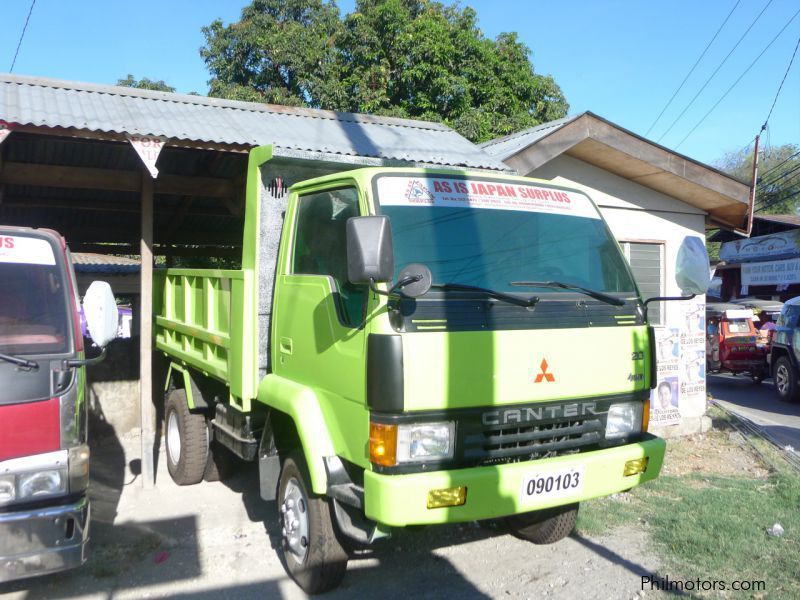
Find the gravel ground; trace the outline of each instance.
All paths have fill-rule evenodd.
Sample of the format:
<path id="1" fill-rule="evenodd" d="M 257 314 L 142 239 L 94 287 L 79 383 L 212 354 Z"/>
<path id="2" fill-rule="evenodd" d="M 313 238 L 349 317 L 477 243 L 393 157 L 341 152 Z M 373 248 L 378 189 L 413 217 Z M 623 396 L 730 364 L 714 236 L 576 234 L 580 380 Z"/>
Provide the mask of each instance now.
<path id="1" fill-rule="evenodd" d="M 285 573 L 274 549 L 277 540 L 271 522 L 276 507 L 259 499 L 256 470 L 245 467 L 230 481 L 178 488 L 168 476 L 161 447 L 156 489 L 144 490 L 137 476 L 138 439 L 111 437 L 94 449 L 92 551 L 87 565 L 75 571 L 0 585 L 1 600 L 72 598 L 100 599 L 167 598 L 306 598 Z M 636 528 L 619 528 L 599 540 L 577 535 L 550 546 L 536 546 L 509 536 L 499 524 L 491 522 L 441 526 L 398 533 L 378 546 L 353 558 L 341 587 L 325 598 L 486 598 L 629 599 L 645 596 L 640 590 L 641 575 L 658 574 L 659 560 L 648 551 L 646 534 Z"/>

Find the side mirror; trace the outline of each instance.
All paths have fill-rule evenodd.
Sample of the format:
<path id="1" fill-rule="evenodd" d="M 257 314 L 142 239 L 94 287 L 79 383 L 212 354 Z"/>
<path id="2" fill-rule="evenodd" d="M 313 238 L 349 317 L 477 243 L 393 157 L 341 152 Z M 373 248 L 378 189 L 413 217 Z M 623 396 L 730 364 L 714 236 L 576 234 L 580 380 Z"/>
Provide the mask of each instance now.
<path id="1" fill-rule="evenodd" d="M 352 217 L 347 220 L 346 227 L 348 278 L 351 283 L 360 284 L 391 281 L 394 275 L 394 261 L 391 228 L 388 216 L 365 216 L 363 217 Z"/>
<path id="2" fill-rule="evenodd" d="M 113 293 L 108 283 L 95 280 L 89 287 L 84 297 L 83 304 L 83 309 L 87 324 L 88 331 L 94 343 L 102 349 L 112 340 L 116 338 L 118 329 L 118 311 Z"/>
<path id="3" fill-rule="evenodd" d="M 710 274 L 709 259 L 704 243 L 700 238 L 686 236 L 679 249 L 676 262 L 676 283 L 684 295 L 698 295 L 707 293 L 711 280 Z"/>

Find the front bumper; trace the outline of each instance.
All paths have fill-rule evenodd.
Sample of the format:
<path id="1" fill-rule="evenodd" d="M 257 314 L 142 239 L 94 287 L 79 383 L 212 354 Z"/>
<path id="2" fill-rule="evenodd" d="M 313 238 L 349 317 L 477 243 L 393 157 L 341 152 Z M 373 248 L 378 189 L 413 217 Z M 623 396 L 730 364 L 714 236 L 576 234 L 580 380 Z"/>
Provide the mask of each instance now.
<path id="1" fill-rule="evenodd" d="M 0 513 L 0 582 L 4 582 L 68 569 L 80 566 L 86 561 L 89 537 L 89 501 L 84 497 L 75 502 L 64 505 L 42 507 L 14 512 Z"/>
<path id="2" fill-rule="evenodd" d="M 391 526 L 401 526 L 469 521 L 502 517 L 585 500 L 608 495 L 629 489 L 658 476 L 662 465 L 666 444 L 664 440 L 647 433 L 640 442 L 617 447 L 535 461 L 448 471 L 402 475 L 384 475 L 366 470 L 364 484 L 366 516 L 377 522 Z M 580 493 L 538 501 L 522 500 L 521 493 L 524 479 L 533 473 L 561 470 L 583 465 L 584 483 Z M 467 490 L 466 503 L 462 506 L 428 509 L 427 504 L 428 492 L 432 490 L 466 485 Z M 648 464 L 645 472 L 629 476 L 622 475 L 626 461 L 648 457 Z"/>

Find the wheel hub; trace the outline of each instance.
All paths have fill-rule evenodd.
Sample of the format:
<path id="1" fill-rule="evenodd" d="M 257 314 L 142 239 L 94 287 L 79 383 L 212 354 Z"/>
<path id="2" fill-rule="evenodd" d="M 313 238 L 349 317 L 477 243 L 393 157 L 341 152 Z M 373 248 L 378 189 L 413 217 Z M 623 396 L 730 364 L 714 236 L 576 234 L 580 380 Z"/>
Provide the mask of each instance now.
<path id="1" fill-rule="evenodd" d="M 300 564 L 305 562 L 308 552 L 309 529 L 308 524 L 308 503 L 305 494 L 297 481 L 293 477 L 288 483 L 285 489 L 281 506 L 282 534 L 284 547 L 292 558 Z"/>
<path id="2" fill-rule="evenodd" d="M 776 385 L 780 393 L 784 394 L 787 390 L 789 382 L 789 375 L 786 368 L 782 365 L 777 369 L 776 376 Z"/>
<path id="3" fill-rule="evenodd" d="M 167 448 L 170 460 L 173 464 L 177 465 L 180 460 L 181 450 L 181 441 L 178 421 L 176 413 L 173 410 L 169 415 L 167 423 Z"/>

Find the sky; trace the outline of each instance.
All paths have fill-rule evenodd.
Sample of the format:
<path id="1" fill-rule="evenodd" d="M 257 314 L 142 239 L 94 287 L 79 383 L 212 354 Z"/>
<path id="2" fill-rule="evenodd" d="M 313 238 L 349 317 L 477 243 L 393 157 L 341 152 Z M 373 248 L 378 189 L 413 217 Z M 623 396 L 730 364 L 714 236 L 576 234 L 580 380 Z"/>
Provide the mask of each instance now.
<path id="1" fill-rule="evenodd" d="M 627 129 L 701 162 L 716 164 L 727 154 L 749 147 L 765 121 L 800 36 L 800 1 L 790 0 L 674 0 L 660 2 L 627 0 L 549 0 L 465 0 L 460 3 L 475 8 L 483 34 L 494 39 L 500 32 L 516 31 L 529 49 L 536 73 L 553 75 L 570 105 L 570 115 L 588 110 Z M 128 75 L 165 81 L 179 92 L 207 93 L 209 74 L 198 52 L 205 40 L 200 29 L 218 17 L 227 24 L 237 20 L 246 0 L 138 0 L 131 2 L 108 0 L 36 0 L 13 70 L 15 74 L 111 84 Z M 800 144 L 800 54 L 799 50 L 762 137 L 762 149 L 789 143 Z M 3 15 L 0 42 L 0 72 L 9 72 L 32 0 L 2 0 Z M 718 35 L 661 118 L 655 121 L 718 30 Z M 353 11 L 355 0 L 339 0 L 342 13 Z M 760 13 L 761 15 L 740 43 L 736 44 Z"/>

